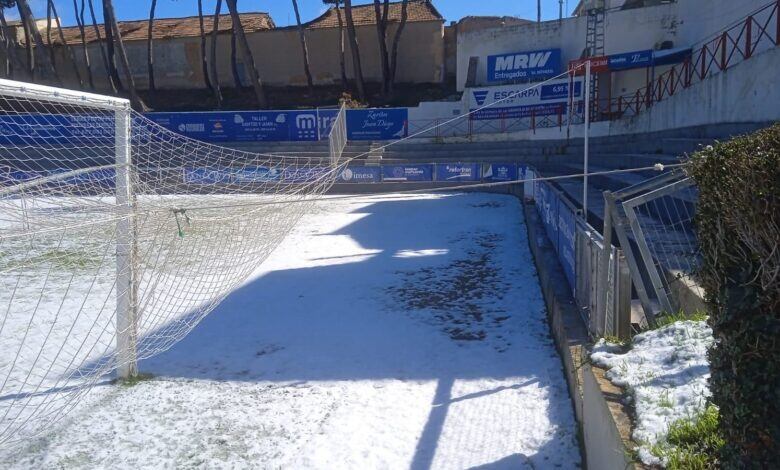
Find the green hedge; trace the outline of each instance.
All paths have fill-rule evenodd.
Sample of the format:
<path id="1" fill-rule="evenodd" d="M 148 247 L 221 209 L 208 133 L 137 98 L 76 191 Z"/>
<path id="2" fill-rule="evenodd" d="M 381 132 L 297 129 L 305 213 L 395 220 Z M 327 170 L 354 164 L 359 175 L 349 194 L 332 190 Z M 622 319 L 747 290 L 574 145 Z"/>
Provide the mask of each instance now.
<path id="1" fill-rule="evenodd" d="M 700 189 L 696 225 L 702 256 L 700 276 L 711 312 L 709 319 L 716 341 L 710 352 L 712 402 L 720 408 L 720 428 L 726 443 L 722 449 L 721 461 L 724 468 L 778 468 L 780 464 L 780 124 L 761 131 L 707 148 L 693 156 L 689 171 Z"/>

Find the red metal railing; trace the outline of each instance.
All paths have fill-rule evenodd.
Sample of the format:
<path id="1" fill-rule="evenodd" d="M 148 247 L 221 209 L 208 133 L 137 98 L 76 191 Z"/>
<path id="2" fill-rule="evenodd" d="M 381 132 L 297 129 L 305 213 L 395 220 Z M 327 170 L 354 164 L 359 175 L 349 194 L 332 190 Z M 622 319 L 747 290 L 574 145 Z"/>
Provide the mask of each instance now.
<path id="1" fill-rule="evenodd" d="M 673 66 L 643 87 L 633 93 L 597 101 L 600 105 L 594 107 L 593 120 L 612 120 L 635 115 L 651 107 L 655 103 L 672 96 L 676 93 L 750 58 L 756 53 L 780 45 L 780 0 L 776 0 L 754 12 L 743 20 L 716 35 L 693 50 L 690 56 L 682 62 Z"/>

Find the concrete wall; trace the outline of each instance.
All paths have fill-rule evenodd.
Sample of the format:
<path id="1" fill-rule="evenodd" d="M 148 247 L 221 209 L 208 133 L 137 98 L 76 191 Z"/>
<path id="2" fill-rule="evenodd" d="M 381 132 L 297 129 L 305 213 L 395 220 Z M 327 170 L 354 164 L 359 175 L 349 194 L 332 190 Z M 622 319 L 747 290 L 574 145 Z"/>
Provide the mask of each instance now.
<path id="1" fill-rule="evenodd" d="M 686 0 L 678 2 L 650 7 L 607 12 L 605 19 L 605 55 L 655 48 L 663 41 L 672 41 L 675 47 L 687 47 L 694 46 L 766 4 L 769 0 Z M 547 48 L 562 48 L 564 65 L 570 60 L 579 58 L 585 48 L 586 38 L 587 18 L 583 16 L 529 25 L 509 26 L 485 30 L 458 32 L 457 82 L 458 90 L 464 90 L 469 57 L 479 57 L 478 84 L 486 84 L 486 62 L 489 55 Z M 645 85 L 647 80 L 647 72 L 642 69 L 613 73 L 611 91 L 613 96 L 633 91 Z"/>
<path id="2" fill-rule="evenodd" d="M 444 79 L 445 65 L 444 26 L 441 21 L 406 23 L 399 45 L 396 81 L 411 83 L 439 83 Z M 255 32 L 247 35 L 261 77 L 265 84 L 277 86 L 306 86 L 302 54 L 297 28 L 279 28 L 274 30 Z M 204 84 L 200 57 L 200 37 L 189 37 L 155 41 L 155 79 L 158 89 L 184 89 L 203 88 Z M 339 59 L 339 32 L 337 28 L 307 29 L 306 34 L 311 71 L 316 85 L 327 85 L 339 83 L 341 78 Z M 381 81 L 381 70 L 377 32 L 373 25 L 357 27 L 358 44 L 360 49 L 363 75 L 367 81 Z M 138 87 L 142 89 L 148 86 L 146 41 L 129 41 L 126 45 L 133 75 Z M 230 64 L 230 35 L 223 34 L 218 37 L 217 62 L 221 86 L 232 87 L 234 82 Z M 98 44 L 89 44 L 93 74 L 99 91 L 109 90 Z M 58 48 L 57 62 L 64 85 L 70 88 L 79 87 L 64 48 Z M 244 87 L 249 84 L 249 74 L 238 52 L 237 60 Z M 353 79 L 351 51 L 345 37 L 347 78 Z M 80 45 L 74 47 L 83 77 L 87 77 Z M 388 29 L 387 43 L 390 51 L 397 24 L 391 24 Z M 15 79 L 22 80 L 28 77 L 18 69 Z M 19 57 L 24 61 L 24 51 L 19 49 Z"/>

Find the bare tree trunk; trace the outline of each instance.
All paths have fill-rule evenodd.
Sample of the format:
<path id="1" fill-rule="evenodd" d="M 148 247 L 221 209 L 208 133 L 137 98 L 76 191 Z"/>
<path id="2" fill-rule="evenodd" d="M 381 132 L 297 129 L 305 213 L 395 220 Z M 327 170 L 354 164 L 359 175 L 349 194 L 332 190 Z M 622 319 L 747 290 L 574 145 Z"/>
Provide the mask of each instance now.
<path id="1" fill-rule="evenodd" d="M 49 0 L 49 2 L 53 16 L 56 22 L 59 38 L 68 54 L 69 59 L 73 67 L 74 73 L 78 81 L 80 89 L 84 89 L 84 83 L 77 63 L 75 54 L 71 46 L 66 41 L 56 7 L 53 0 Z"/>
<path id="2" fill-rule="evenodd" d="M 344 28 L 339 5 L 341 1 L 337 1 L 336 6 L 336 11 L 339 28 L 339 51 L 340 67 L 342 86 L 346 91 L 348 88 L 348 80 L 346 70 L 345 53 L 345 49 Z"/>
<path id="3" fill-rule="evenodd" d="M 366 98 L 365 87 L 360 60 L 360 54 L 359 49 L 352 13 L 352 7 L 351 0 L 344 0 L 345 10 L 345 14 L 347 22 L 347 29 L 352 55 L 354 72 L 359 99 L 364 102 Z"/>
<path id="4" fill-rule="evenodd" d="M 200 35 L 200 44 L 201 62 L 202 72 L 204 79 L 204 83 L 207 89 L 213 92 L 213 87 L 209 75 L 207 56 L 207 47 L 202 4 L 202 0 L 198 0 L 197 4 L 198 6 L 199 29 Z"/>
<path id="5" fill-rule="evenodd" d="M 219 22 L 222 0 L 218 0 L 215 9 L 211 39 L 211 47 L 209 64 L 211 73 L 211 78 L 217 109 L 222 108 L 222 96 L 220 88 L 218 69 L 216 57 L 217 57 L 217 43 L 219 27 Z"/>
<path id="6" fill-rule="evenodd" d="M 313 80 L 310 68 L 308 52 L 304 30 L 302 26 L 299 11 L 297 0 L 292 0 L 296 19 L 298 32 L 302 50 L 304 69 L 310 94 L 313 94 L 314 90 Z"/>
<path id="7" fill-rule="evenodd" d="M 125 79 L 127 84 L 131 102 L 133 107 L 139 111 L 148 111 L 148 108 L 138 94 L 135 85 L 127 55 L 115 15 L 112 0 L 103 0 L 104 10 L 104 17 L 109 21 L 105 24 L 111 27 L 106 30 L 111 30 L 116 41 L 116 48 L 125 73 Z"/>
<path id="8" fill-rule="evenodd" d="M 47 0 L 47 21 L 46 38 L 48 49 L 49 59 L 51 63 L 56 71 L 56 63 L 55 52 L 52 43 L 51 35 L 52 27 L 52 5 L 51 0 Z"/>
<path id="9" fill-rule="evenodd" d="M 111 17 L 112 7 L 107 5 L 111 0 L 102 0 L 104 23 L 104 29 L 106 37 L 106 48 L 109 74 L 112 80 L 116 85 L 117 91 L 123 91 L 124 87 L 121 80 L 117 69 L 114 38 L 114 31 L 111 25 L 115 23 L 115 19 Z"/>
<path id="10" fill-rule="evenodd" d="M 390 77 L 388 53 L 386 41 L 387 19 L 387 14 L 389 6 L 389 0 L 384 0 L 384 11 L 381 11 L 382 6 L 380 2 L 382 0 L 374 0 L 374 8 L 376 20 L 376 25 L 378 40 L 382 78 L 382 94 L 387 95 L 389 88 L 389 79 Z"/>
<path id="11" fill-rule="evenodd" d="M 56 72 L 51 62 L 45 53 L 43 52 L 46 48 L 40 33 L 37 28 L 32 12 L 26 0 L 17 0 L 17 5 L 22 23 L 24 27 L 28 51 L 28 66 L 34 79 L 35 71 L 35 55 L 33 51 L 33 44 L 43 53 L 39 55 L 41 62 L 43 73 L 47 74 L 56 81 L 59 82 Z"/>
<path id="12" fill-rule="evenodd" d="M 81 0 L 81 8 L 78 7 L 77 0 L 73 0 L 74 12 L 79 30 L 82 47 L 82 49 L 89 86 L 91 90 L 95 90 L 94 80 L 91 68 L 91 63 L 85 36 L 84 18 L 85 6 L 85 0 Z"/>
<path id="13" fill-rule="evenodd" d="M 17 42 L 16 37 L 9 28 L 5 15 L 4 7 L 0 7 L 0 26 L 2 29 L 2 42 L 6 52 L 5 63 L 5 76 L 13 79 L 15 67 L 19 67 L 23 69 L 24 67 L 17 54 Z"/>
<path id="14" fill-rule="evenodd" d="M 149 17 L 147 39 L 147 63 L 149 86 L 150 92 L 154 93 L 156 89 L 154 73 L 154 62 L 153 39 L 153 30 L 154 18 L 157 0 L 152 0 L 150 8 Z"/>
<path id="15" fill-rule="evenodd" d="M 237 58 L 237 40 L 236 35 L 234 30 L 231 30 L 231 67 L 234 83 L 236 89 L 240 90 L 243 86 L 240 73 L 238 69 Z"/>
<path id="16" fill-rule="evenodd" d="M 262 82 L 257 69 L 256 64 L 243 28 L 237 8 L 237 0 L 226 0 L 230 12 L 233 29 L 237 35 L 241 48 L 245 67 L 249 67 L 252 79 L 252 85 L 255 91 L 257 101 L 260 108 L 267 108 L 267 100 Z"/>
<path id="17" fill-rule="evenodd" d="M 107 78 L 110 86 L 113 93 L 116 94 L 119 88 L 121 88 L 121 83 L 116 83 L 112 74 L 107 55 L 97 22 L 94 9 L 93 0 L 87 0 L 90 12 L 92 25 L 96 35 L 102 58 Z"/>
<path id="18" fill-rule="evenodd" d="M 397 68 L 398 48 L 399 50 L 400 39 L 408 18 L 408 0 L 403 0 L 401 10 L 401 20 L 397 30 L 396 30 L 393 42 L 390 69 L 390 73 L 389 92 L 392 94 L 394 90 Z"/>

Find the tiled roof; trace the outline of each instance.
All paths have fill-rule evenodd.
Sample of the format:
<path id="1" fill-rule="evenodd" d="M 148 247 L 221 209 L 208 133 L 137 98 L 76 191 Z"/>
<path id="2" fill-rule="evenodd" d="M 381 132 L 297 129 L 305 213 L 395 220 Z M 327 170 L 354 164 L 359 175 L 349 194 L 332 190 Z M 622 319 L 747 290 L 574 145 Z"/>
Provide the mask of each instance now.
<path id="1" fill-rule="evenodd" d="M 427 1 L 409 0 L 407 8 L 407 22 L 443 21 L 444 19 L 431 3 Z M 373 3 L 363 5 L 357 5 L 352 7 L 352 15 L 355 26 L 368 25 L 376 25 L 376 18 Z M 308 29 L 324 28 L 338 28 L 338 18 L 335 7 L 332 7 L 321 16 L 305 24 Z M 401 2 L 397 1 L 389 4 L 388 17 L 389 22 L 400 22 L 401 18 L 402 6 Z M 346 19 L 343 6 L 340 11 L 342 20 L 346 25 Z"/>
<path id="2" fill-rule="evenodd" d="M 162 18 L 154 20 L 153 39 L 164 39 L 186 37 L 196 37 L 200 35 L 199 20 L 197 16 L 181 18 Z M 241 13 L 240 18 L 244 29 L 247 33 L 276 28 L 272 19 L 267 13 Z M 147 40 L 148 20 L 137 20 L 135 21 L 120 21 L 118 25 L 123 39 L 127 41 Z M 78 27 L 64 27 L 63 34 L 68 43 L 75 44 L 80 43 L 81 37 Z M 232 28 L 232 21 L 229 14 L 220 15 L 219 26 L 219 33 L 228 33 Z M 88 22 L 85 26 L 85 36 L 87 42 L 95 42 L 97 38 L 93 26 Z M 213 30 L 213 15 L 206 15 L 204 19 L 204 27 L 207 34 Z M 60 43 L 59 35 L 54 29 L 51 40 L 56 43 Z M 99 28 L 101 37 L 105 39 L 105 32 L 104 25 L 100 24 Z"/>

